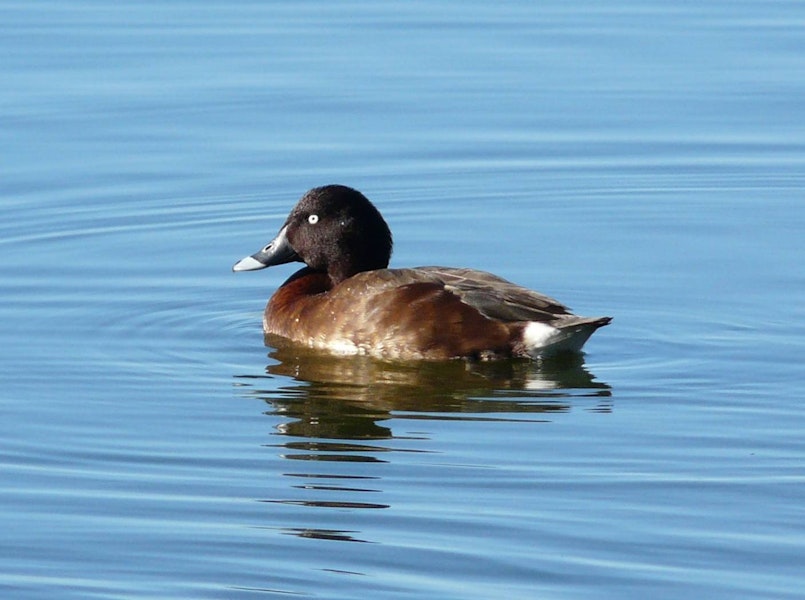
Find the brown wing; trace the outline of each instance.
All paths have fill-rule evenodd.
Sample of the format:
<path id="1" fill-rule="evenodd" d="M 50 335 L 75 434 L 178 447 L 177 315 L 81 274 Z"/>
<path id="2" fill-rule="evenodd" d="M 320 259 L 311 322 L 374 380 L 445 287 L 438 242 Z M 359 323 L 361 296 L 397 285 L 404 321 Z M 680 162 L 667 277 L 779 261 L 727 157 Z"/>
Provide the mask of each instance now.
<path id="1" fill-rule="evenodd" d="M 475 308 L 487 317 L 505 322 L 528 321 L 548 322 L 562 316 L 572 314 L 567 306 L 550 297 L 515 284 L 495 275 L 482 271 L 460 268 L 438 267 L 418 267 L 415 272 L 425 273 L 443 282 L 447 290 L 457 295 L 465 303 Z"/>

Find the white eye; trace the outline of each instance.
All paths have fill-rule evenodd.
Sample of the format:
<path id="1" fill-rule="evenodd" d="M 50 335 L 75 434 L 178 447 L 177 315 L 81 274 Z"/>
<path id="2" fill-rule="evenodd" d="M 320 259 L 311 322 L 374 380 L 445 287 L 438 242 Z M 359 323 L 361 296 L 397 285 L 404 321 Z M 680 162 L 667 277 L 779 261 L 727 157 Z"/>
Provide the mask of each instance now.
<path id="1" fill-rule="evenodd" d="M 318 222 L 319 218 L 317 214 L 313 214 L 309 215 L 308 220 L 309 224 L 314 225 Z"/>

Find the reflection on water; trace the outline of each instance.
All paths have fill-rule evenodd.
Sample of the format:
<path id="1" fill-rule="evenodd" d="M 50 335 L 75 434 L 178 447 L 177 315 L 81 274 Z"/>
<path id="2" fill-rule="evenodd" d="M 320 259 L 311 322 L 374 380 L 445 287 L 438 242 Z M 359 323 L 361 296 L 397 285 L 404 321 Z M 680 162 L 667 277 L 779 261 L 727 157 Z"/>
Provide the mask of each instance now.
<path id="1" fill-rule="evenodd" d="M 272 408 L 267 414 L 284 418 L 274 433 L 289 439 L 270 446 L 278 448 L 289 469 L 281 475 L 289 479 L 291 497 L 264 499 L 266 503 L 328 509 L 388 509 L 391 505 L 380 500 L 384 491 L 380 466 L 395 462 L 397 456 L 432 453 L 423 443 L 428 441 L 427 433 L 393 432 L 414 420 L 513 421 L 548 421 L 550 414 L 570 410 L 572 398 L 589 397 L 599 399 L 595 411 L 609 411 L 610 387 L 596 380 L 584 367 L 581 355 L 539 364 L 521 360 L 475 363 L 460 361 L 438 362 L 387 362 L 364 356 L 343 357 L 288 344 L 280 338 L 271 338 L 270 362 L 264 376 L 240 376 L 237 381 L 248 388 L 247 395 L 263 400 Z M 305 526 L 283 528 L 281 532 L 305 538 L 346 541 L 371 541 L 356 537 L 357 531 Z"/>
<path id="2" fill-rule="evenodd" d="M 522 415 L 533 415 L 569 410 L 569 398 L 580 396 L 600 397 L 602 401 L 597 410 L 609 410 L 610 386 L 597 381 L 584 367 L 581 354 L 538 364 L 523 360 L 471 363 L 464 361 L 427 362 L 387 362 L 364 356 L 343 357 L 293 345 L 273 336 L 268 342 L 275 348 L 269 355 L 274 361 L 266 367 L 266 377 L 282 376 L 290 379 L 291 385 L 262 389 L 257 382 L 263 377 L 246 376 L 239 378 L 242 382 L 251 379 L 252 393 L 273 407 L 272 413 L 290 419 L 278 429 L 282 434 L 310 439 L 361 440 L 394 438 L 394 434 L 384 422 L 393 417 L 436 419 L 523 419 Z M 367 460 L 354 453 L 360 448 L 382 453 L 383 448 L 317 442 L 314 447 L 342 453 L 344 460 Z M 297 450 L 303 446 L 297 442 L 285 444 L 287 448 Z"/>

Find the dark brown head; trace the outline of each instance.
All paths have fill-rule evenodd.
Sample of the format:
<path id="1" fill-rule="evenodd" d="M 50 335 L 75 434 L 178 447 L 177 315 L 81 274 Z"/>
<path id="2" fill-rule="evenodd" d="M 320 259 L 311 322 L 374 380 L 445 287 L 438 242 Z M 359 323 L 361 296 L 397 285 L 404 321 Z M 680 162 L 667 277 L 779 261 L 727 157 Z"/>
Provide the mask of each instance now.
<path id="1" fill-rule="evenodd" d="M 330 185 L 312 189 L 304 195 L 293 209 L 275 239 L 258 252 L 241 260 L 233 267 L 234 271 L 254 270 L 295 261 L 303 262 L 313 269 L 327 273 L 334 285 L 359 272 L 384 268 L 388 266 L 392 249 L 392 236 L 387 224 L 373 204 L 362 194 L 356 190 L 342 185 Z"/>

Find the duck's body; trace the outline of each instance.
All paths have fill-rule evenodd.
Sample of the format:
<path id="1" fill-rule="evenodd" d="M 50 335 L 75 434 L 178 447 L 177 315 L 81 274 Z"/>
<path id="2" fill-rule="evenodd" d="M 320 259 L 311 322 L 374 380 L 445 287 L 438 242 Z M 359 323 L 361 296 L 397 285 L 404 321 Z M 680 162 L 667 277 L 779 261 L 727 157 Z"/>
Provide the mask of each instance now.
<path id="1" fill-rule="evenodd" d="M 577 352 L 596 329 L 610 322 L 610 317 L 589 318 L 576 316 L 558 301 L 482 271 L 447 267 L 387 268 L 391 250 L 391 234 L 379 213 L 361 193 L 343 186 L 327 186 L 309 191 L 294 209 L 275 240 L 258 253 L 235 264 L 234 270 L 250 270 L 300 259 L 308 264 L 285 282 L 269 300 L 263 319 L 264 331 L 310 346 L 347 354 L 367 354 L 383 358 L 439 360 L 457 358 L 484 359 L 516 357 L 536 358 L 569 351 Z"/>

